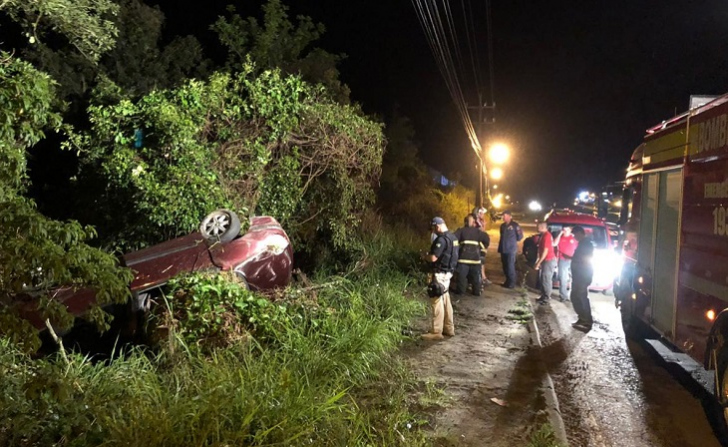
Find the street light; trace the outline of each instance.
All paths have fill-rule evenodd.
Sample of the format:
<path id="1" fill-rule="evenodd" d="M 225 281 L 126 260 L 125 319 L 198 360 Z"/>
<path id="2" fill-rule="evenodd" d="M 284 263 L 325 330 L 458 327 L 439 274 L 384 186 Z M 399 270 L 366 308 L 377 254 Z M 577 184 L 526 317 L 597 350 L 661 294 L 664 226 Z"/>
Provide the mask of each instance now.
<path id="1" fill-rule="evenodd" d="M 491 160 L 494 164 L 503 164 L 508 160 L 509 156 L 509 149 L 505 144 L 501 143 L 495 143 L 490 149 L 489 155 Z"/>
<path id="2" fill-rule="evenodd" d="M 503 176 L 503 170 L 500 168 L 496 167 L 491 170 L 491 178 L 495 180 L 500 180 Z"/>
<path id="3" fill-rule="evenodd" d="M 503 204 L 503 195 L 501 194 L 497 194 L 492 200 L 492 205 L 497 209 L 501 208 Z"/>

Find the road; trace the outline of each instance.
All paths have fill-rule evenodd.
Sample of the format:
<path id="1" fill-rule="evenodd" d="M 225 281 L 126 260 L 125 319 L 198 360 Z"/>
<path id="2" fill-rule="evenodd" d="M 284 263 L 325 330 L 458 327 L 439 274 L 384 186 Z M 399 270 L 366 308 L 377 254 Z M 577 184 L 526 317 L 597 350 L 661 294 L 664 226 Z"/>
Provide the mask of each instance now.
<path id="1" fill-rule="evenodd" d="M 595 322 L 593 329 L 587 334 L 574 330 L 571 325 L 576 319 L 571 305 L 552 300 L 550 305 L 538 307 L 536 317 L 541 330 L 548 370 L 553 378 L 570 445 L 580 447 L 594 446 L 603 447 L 613 446 L 626 447 L 658 446 L 663 447 L 719 447 L 700 400 L 694 396 L 683 386 L 640 344 L 625 340 L 621 326 L 619 311 L 615 308 L 613 297 L 591 292 L 590 296 Z"/>

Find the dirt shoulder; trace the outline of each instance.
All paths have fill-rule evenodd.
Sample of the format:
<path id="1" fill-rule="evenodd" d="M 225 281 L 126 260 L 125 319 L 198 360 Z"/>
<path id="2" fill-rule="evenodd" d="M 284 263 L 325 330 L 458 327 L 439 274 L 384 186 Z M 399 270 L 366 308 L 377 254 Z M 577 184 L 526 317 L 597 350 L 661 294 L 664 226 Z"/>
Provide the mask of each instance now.
<path id="1" fill-rule="evenodd" d="M 452 295 L 457 336 L 437 342 L 418 341 L 407 348 L 404 354 L 413 370 L 423 382 L 434 384 L 443 389 L 445 396 L 434 408 L 430 419 L 435 446 L 515 446 L 526 445 L 532 434 L 548 420 L 546 412 L 547 404 L 543 388 L 546 372 L 534 333 L 512 312 L 521 310 L 526 297 L 519 291 L 506 289 L 499 286 L 504 280 L 498 255 L 493 247 L 497 247 L 498 235 L 490 231 L 492 243 L 486 262 L 487 274 L 493 284 L 485 289 L 482 297 Z M 416 327 L 422 332 L 427 332 L 429 321 L 424 319 Z M 503 401 L 504 405 L 494 402 L 493 398 Z"/>

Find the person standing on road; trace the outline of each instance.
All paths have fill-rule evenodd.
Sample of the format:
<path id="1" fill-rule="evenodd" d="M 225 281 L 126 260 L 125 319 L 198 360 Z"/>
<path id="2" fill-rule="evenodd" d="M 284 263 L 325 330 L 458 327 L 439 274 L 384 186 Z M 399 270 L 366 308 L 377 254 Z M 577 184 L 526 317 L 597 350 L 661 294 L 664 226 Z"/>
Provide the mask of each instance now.
<path id="1" fill-rule="evenodd" d="M 429 333 L 424 334 L 420 337 L 425 340 L 439 340 L 445 338 L 442 336 L 454 336 L 454 329 L 453 312 L 449 293 L 450 281 L 457 262 L 458 252 L 458 242 L 455 236 L 449 232 L 444 220 L 439 217 L 434 217 L 431 224 L 437 236 L 433 242 L 429 253 L 425 255 L 425 259 L 431 263 L 436 281 L 442 285 L 444 291 L 442 295 L 430 298 L 430 305 L 432 313 L 432 325 Z"/>
<path id="2" fill-rule="evenodd" d="M 500 228 L 500 238 L 498 251 L 501 255 L 503 269 L 506 279 L 502 287 L 511 288 L 515 288 L 517 281 L 515 264 L 518 250 L 518 242 L 523 239 L 523 233 L 519 224 L 512 220 L 512 215 L 510 211 L 503 211 L 503 218 L 504 222 Z"/>
<path id="3" fill-rule="evenodd" d="M 558 259 L 557 263 L 559 283 L 559 297 L 561 302 L 566 302 L 570 301 L 568 292 L 571 279 L 571 262 L 578 243 L 572 234 L 571 227 L 568 226 L 563 228 L 554 241 L 554 245 L 557 247 L 558 255 Z"/>
<path id="4" fill-rule="evenodd" d="M 572 281 L 571 300 L 578 319 L 572 326 L 576 329 L 581 331 L 588 332 L 592 328 L 593 321 L 590 303 L 588 296 L 588 288 L 592 281 L 593 277 L 593 270 L 592 261 L 594 250 L 593 244 L 586 237 L 584 228 L 576 226 L 571 230 L 578 244 L 571 262 Z"/>
<path id="5" fill-rule="evenodd" d="M 455 233 L 459 243 L 459 252 L 457 272 L 458 276 L 457 281 L 457 294 L 465 294 L 468 282 L 472 285 L 472 292 L 476 297 L 481 295 L 481 261 L 484 257 L 484 252 L 489 247 L 490 240 L 488 234 L 477 229 L 477 219 L 475 215 L 469 214 L 466 218 L 465 223 L 465 227 L 458 229 Z"/>
<path id="6" fill-rule="evenodd" d="M 538 258 L 534 267 L 537 270 L 541 270 L 539 275 L 541 295 L 537 301 L 540 304 L 547 304 L 551 297 L 553 280 L 556 266 L 556 256 L 554 248 L 554 241 L 552 235 L 548 230 L 548 226 L 546 222 L 540 222 L 537 227 L 540 235 L 539 242 Z"/>

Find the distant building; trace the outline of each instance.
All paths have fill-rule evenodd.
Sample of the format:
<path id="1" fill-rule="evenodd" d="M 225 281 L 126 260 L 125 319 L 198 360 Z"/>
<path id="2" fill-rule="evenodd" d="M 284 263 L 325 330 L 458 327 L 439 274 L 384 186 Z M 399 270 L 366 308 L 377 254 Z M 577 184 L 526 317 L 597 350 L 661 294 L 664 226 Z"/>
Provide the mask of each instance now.
<path id="1" fill-rule="evenodd" d="M 452 187 L 456 186 L 456 182 L 451 180 L 447 178 L 440 172 L 428 166 L 428 172 L 435 183 L 440 186 L 445 187 Z"/>

